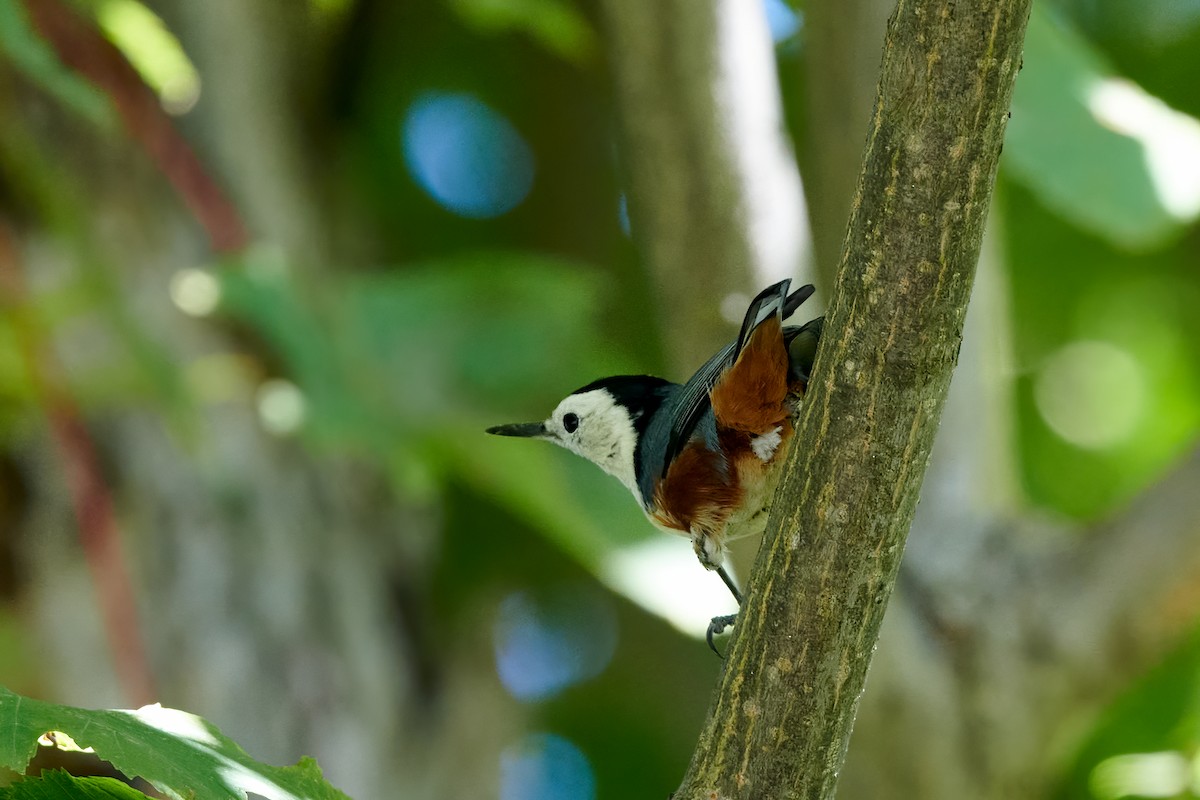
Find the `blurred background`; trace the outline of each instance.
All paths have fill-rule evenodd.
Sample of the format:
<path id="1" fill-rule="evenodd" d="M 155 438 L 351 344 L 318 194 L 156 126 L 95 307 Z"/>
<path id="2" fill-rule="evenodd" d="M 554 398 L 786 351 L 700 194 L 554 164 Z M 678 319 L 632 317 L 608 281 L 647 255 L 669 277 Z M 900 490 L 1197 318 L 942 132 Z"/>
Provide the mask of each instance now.
<path id="1" fill-rule="evenodd" d="M 258 758 L 281 765 L 311 753 L 335 784 L 356 798 L 666 798 L 683 774 L 721 664 L 700 641 L 709 616 L 730 610 L 723 587 L 695 563 L 689 544 L 654 532 L 619 483 L 552 446 L 484 436 L 487 425 L 543 418 L 564 394 L 606 373 L 653 372 L 681 381 L 730 336 L 756 289 L 787 275 L 819 286 L 797 321 L 819 314 L 832 286 L 877 78 L 887 0 L 425 0 L 0 0 L 0 684 L 29 695 L 96 708 L 159 702 L 206 716 Z M 1035 5 L 958 373 L 842 779 L 844 798 L 1200 797 L 1200 229 L 1200 0 L 1062 0 Z M 744 580 L 757 542 L 741 542 L 734 563 Z"/>

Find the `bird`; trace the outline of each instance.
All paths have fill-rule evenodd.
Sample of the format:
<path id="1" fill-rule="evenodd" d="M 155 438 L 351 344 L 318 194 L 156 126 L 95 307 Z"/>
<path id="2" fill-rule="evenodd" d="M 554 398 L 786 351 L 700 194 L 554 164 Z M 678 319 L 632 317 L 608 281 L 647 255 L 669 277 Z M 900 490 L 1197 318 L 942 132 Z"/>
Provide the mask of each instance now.
<path id="1" fill-rule="evenodd" d="M 740 606 L 742 594 L 724 567 L 724 547 L 729 529 L 735 526 L 739 534 L 760 532 L 765 526 L 767 509 L 793 429 L 791 419 L 806 391 L 823 323 L 823 316 L 796 327 L 782 324 L 816 291 L 810 283 L 789 294 L 791 280 L 783 280 L 763 290 L 749 304 L 736 339 L 711 357 L 683 385 L 650 375 L 620 375 L 598 379 L 568 394 L 544 421 L 498 425 L 486 430 L 493 435 L 547 440 L 589 460 L 625 484 L 655 527 L 689 537 L 701 565 L 718 573 Z M 718 655 L 712 638 L 734 623 L 736 615 L 713 617 L 705 638 Z"/>

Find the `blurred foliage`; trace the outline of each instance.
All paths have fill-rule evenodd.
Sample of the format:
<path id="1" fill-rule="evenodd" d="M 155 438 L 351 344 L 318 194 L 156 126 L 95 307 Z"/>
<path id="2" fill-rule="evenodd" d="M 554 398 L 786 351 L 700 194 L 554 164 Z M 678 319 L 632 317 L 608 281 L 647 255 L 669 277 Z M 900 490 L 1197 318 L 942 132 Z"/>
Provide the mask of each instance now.
<path id="1" fill-rule="evenodd" d="M 1026 487 L 1032 502 L 1078 517 L 1094 518 L 1123 505 L 1194 444 L 1200 425 L 1200 321 L 1192 311 L 1200 300 L 1196 208 L 1187 219 L 1168 212 L 1162 203 L 1162 176 L 1154 176 L 1148 144 L 1107 128 L 1094 111 L 1096 90 L 1113 76 L 1092 44 L 1041 5 L 1031 19 L 1023 72 L 1017 86 L 998 199 L 1004 250 L 1012 283 L 1020 447 Z M 1056 364 L 1051 357 L 1072 342 L 1109 343 L 1111 355 L 1126 355 L 1131 366 L 1114 385 L 1109 379 L 1121 365 L 1102 361 L 1067 382 L 1065 413 L 1098 427 L 1113 426 L 1112 436 L 1080 444 L 1063 437 L 1036 399 L 1036 386 Z M 1168 154 L 1185 176 L 1200 163 L 1200 137 Z M 1193 98 L 1188 114 L 1200 112 Z"/>
<path id="2" fill-rule="evenodd" d="M 520 414 L 521 403 L 538 398 L 544 416 L 564 393 L 562 378 L 571 374 L 580 386 L 596 375 L 628 372 L 632 361 L 609 346 L 597 322 L 602 294 L 597 275 L 574 265 L 542 256 L 501 252 L 459 255 L 433 263 L 351 276 L 318 292 L 324 302 L 299 296 L 285 269 L 247 261 L 223 272 L 222 310 L 254 328 L 280 357 L 284 373 L 298 383 L 310 411 L 305 432 L 313 443 L 352 452 L 386 466 L 402 492 L 424 496 L 456 477 L 511 508 L 587 567 L 597 568 L 610 549 L 653 533 L 621 485 L 596 478 L 592 466 L 548 446 L 517 447 L 481 436 L 484 428 Z"/>
<path id="3" fill-rule="evenodd" d="M 1113 704 L 1088 738 L 1068 772 L 1057 796 L 1062 800 L 1117 800 L 1122 797 L 1172 797 L 1184 800 L 1200 796 L 1200 674 L 1200 635 L 1193 635 L 1163 664 L 1139 682 Z M 1123 771 L 1121 757 L 1129 754 L 1175 754 L 1184 770 L 1174 775 L 1162 775 L 1160 770 L 1152 770 L 1150 775 L 1127 762 Z M 1167 791 L 1137 791 L 1139 785 L 1148 789 L 1165 778 Z"/>
<path id="4" fill-rule="evenodd" d="M 580 11 L 565 0 L 451 0 L 451 5 L 465 23 L 485 34 L 499 34 L 511 31 L 521 31 L 543 46 L 551 53 L 571 62 L 585 64 L 597 56 L 598 42 L 591 25 Z"/>
<path id="5" fill-rule="evenodd" d="M 1083 518 L 1095 518 L 1126 503 L 1194 443 L 1200 418 L 1200 321 L 1193 312 L 1200 300 L 1195 264 L 1197 241 L 1194 232 L 1175 246 L 1149 254 L 1124 252 L 1063 222 L 1041 206 L 1027 190 L 1004 181 L 998 207 L 1003 211 L 1015 305 L 1024 310 L 1013 335 L 1016 357 L 1020 447 L 1026 488 L 1035 503 Z M 1056 434 L 1038 410 L 1034 395 L 1039 373 L 1053 352 L 1076 340 L 1104 341 L 1131 355 L 1139 370 L 1133 377 L 1140 385 L 1111 387 L 1107 395 L 1097 390 L 1105 379 L 1103 363 L 1079 381 L 1074 412 L 1104 415 L 1117 402 L 1136 403 L 1136 415 L 1122 439 L 1105 448 L 1080 448 Z M 1047 259 L 1056 265 L 1047 270 Z"/>
<path id="6" fill-rule="evenodd" d="M 0 767 L 23 773 L 40 746 L 77 751 L 90 749 L 125 775 L 142 778 L 172 797 L 202 797 L 214 800 L 244 800 L 248 791 L 273 795 L 335 800 L 346 797 L 324 781 L 316 764 L 310 758 L 293 767 L 280 768 L 259 764 L 209 723 L 191 714 L 155 705 L 132 711 L 94 711 L 57 705 L 16 695 L 0 686 L 0 728 L 7 734 L 0 738 Z M 38 790 L 45 794 L 19 794 L 15 796 L 57 797 L 54 778 Z M 48 732 L 53 732 L 53 742 L 45 743 Z M 116 798 L 129 795 L 109 793 Z"/>
<path id="7" fill-rule="evenodd" d="M 1135 250 L 1149 250 L 1178 235 L 1185 223 L 1165 209 L 1143 156 L 1140 142 L 1103 124 L 1094 111 L 1095 93 L 1104 81 L 1116 78 L 1096 50 L 1069 25 L 1039 3 L 1031 15 L 1025 43 L 1025 67 L 1016 86 L 1005 144 L 1005 167 L 1009 175 L 1027 185 L 1049 208 L 1081 229 L 1105 239 L 1117 247 Z"/>
<path id="8" fill-rule="evenodd" d="M 0 54 L 10 63 L 56 98 L 93 123 L 109 129 L 115 128 L 115 121 L 109 99 L 92 85 L 63 65 L 50 47 L 34 30 L 21 0 L 0 0 Z"/>
<path id="9" fill-rule="evenodd" d="M 599 797 L 663 797 L 677 785 L 680 771 L 690 757 L 720 663 L 701 651 L 696 642 L 678 635 L 670 626 L 625 600 L 615 599 L 613 608 L 619 644 L 601 674 L 536 701 L 510 698 L 511 713 L 528 717 L 528 729 L 549 731 L 574 741 L 590 759 L 597 778 Z M 436 635 L 445 640 L 467 641 L 493 635 L 490 628 L 480 629 L 479 607 L 499 607 L 514 592 L 532 590 L 535 596 L 557 599 L 592 582 L 587 570 L 562 549 L 545 546 L 538 532 L 514 513 L 498 512 L 494 502 L 467 487 L 454 486 L 447 501 L 446 540 L 434 584 L 439 618 L 447 621 Z"/>
<path id="10" fill-rule="evenodd" d="M 37 218 L 61 258 L 81 263 L 77 272 L 36 276 L 33 301 L 0 315 L 0 438 L 15 447 L 41 401 L 32 373 L 51 340 L 86 341 L 88 358 L 66 364 L 69 387 L 91 413 L 127 406 L 151 407 L 186 442 L 205 407 L 238 397 L 238 387 L 282 380 L 299 391 L 298 428 L 279 429 L 318 457 L 350 455 L 380 468 L 400 501 L 440 502 L 446 518 L 435 580 L 436 636 L 488 637 L 489 610 L 514 591 L 560 583 L 592 586 L 612 551 L 655 534 L 621 486 L 558 448 L 490 439 L 481 432 L 491 424 L 544 417 L 562 395 L 602 374 L 659 371 L 663 361 L 649 281 L 619 223 L 620 171 L 594 7 L 565 0 L 451 0 L 444 4 L 317 2 L 322 37 L 339 43 L 326 87 L 309 90 L 328 157 L 312 167 L 327 179 L 337 264 L 300 265 L 263 246 L 201 273 L 218 279 L 220 302 L 212 316 L 177 322 L 232 331 L 230 350 L 178 364 L 140 321 L 143 312 L 112 277 L 122 256 L 93 234 L 85 167 L 54 147 L 116 128 L 108 98 L 61 64 L 15 0 L 0 0 L 0 55 L 24 83 L 4 93 L 43 92 L 81 122 L 45 141 L 36 121 L 0 121 L 0 165 L 23 222 Z M 1097 110 L 1097 90 L 1116 88 L 1135 110 L 1177 111 L 1176 166 L 1185 177 L 1198 155 L 1185 132 L 1200 110 L 1200 1 L 1064 0 L 1035 5 L 997 192 L 994 232 L 1010 285 L 1017 452 L 1029 504 L 1083 521 L 1111 513 L 1155 480 L 1200 434 L 1200 212 L 1165 192 L 1158 144 Z M 622 643 L 601 675 L 538 704 L 512 700 L 513 713 L 574 740 L 593 760 L 601 796 L 621 796 L 621 781 L 667 791 L 681 770 L 716 664 L 705 661 L 665 675 L 646 664 L 694 662 L 692 645 L 625 600 L 613 600 Z M 406 108 L 430 91 L 477 97 L 519 133 L 537 162 L 530 194 L 515 209 L 490 219 L 466 219 L 443 207 L 414 179 L 401 145 Z M 1098 727 L 1064 781 L 1063 798 L 1094 797 L 1091 775 L 1099 764 L 1120 753 L 1174 751 L 1192 756 L 1200 746 L 1196 645 L 1190 642 L 1175 659 L 1131 691 Z M 171 31 L 139 3 L 84 3 L 170 106 L 168 87 L 186 84 L 177 111 L 200 85 Z M 816 124 L 803 109 L 803 25 L 778 48 L 787 117 L 795 135 Z M 0 615 L 0 682 L 28 684 L 30 655 L 6 644 L 20 634 Z M 39 720 L 17 723 L 65 730 L 94 716 L 33 704 Z M 132 752 L 112 750 L 117 765 Z"/>

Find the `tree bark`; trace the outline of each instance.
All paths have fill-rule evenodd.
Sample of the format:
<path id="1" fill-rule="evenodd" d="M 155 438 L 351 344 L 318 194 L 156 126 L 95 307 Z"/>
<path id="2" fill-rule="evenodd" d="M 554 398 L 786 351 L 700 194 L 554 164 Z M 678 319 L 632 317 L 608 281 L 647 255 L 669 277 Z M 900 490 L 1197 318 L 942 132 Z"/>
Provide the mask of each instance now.
<path id="1" fill-rule="evenodd" d="M 760 5 L 736 0 L 672 0 L 652 4 L 639 0 L 605 0 L 602 7 L 618 109 L 631 230 L 655 283 L 668 351 L 679 364 L 693 369 L 727 343 L 737 319 L 727 327 L 713 325 L 725 296 L 750 293 L 764 278 L 792 276 L 800 265 L 802 244 L 797 221 L 803 208 L 799 178 L 791 148 L 783 130 L 777 78 L 765 17 Z"/>
<path id="2" fill-rule="evenodd" d="M 965 11 L 949 0 L 901 1 L 889 24 L 879 90 L 849 230 L 814 375 L 718 691 L 677 798 L 832 798 L 886 604 L 891 592 L 957 354 L 1029 11 L 1029 0 L 991 0 Z"/>

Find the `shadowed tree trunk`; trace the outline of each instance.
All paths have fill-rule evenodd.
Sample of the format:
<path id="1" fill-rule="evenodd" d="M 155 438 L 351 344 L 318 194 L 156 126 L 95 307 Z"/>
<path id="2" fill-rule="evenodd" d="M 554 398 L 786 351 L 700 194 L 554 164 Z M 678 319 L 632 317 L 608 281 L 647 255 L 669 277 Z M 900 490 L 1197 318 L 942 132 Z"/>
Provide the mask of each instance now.
<path id="1" fill-rule="evenodd" d="M 795 219 L 802 213 L 801 189 L 790 144 L 784 134 L 776 74 L 765 17 L 760 5 L 736 0 L 645 2 L 638 0 L 606 0 L 602 5 L 618 105 L 624 169 L 632 232 L 655 283 L 669 352 L 680 366 L 695 369 L 726 343 L 740 318 L 723 327 L 712 322 L 720 317 L 722 299 L 736 292 L 752 297 L 764 277 L 793 276 L 801 264 L 801 243 Z"/>

